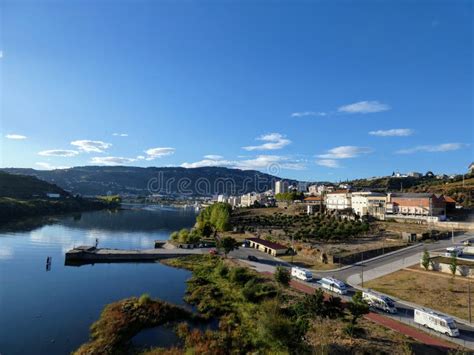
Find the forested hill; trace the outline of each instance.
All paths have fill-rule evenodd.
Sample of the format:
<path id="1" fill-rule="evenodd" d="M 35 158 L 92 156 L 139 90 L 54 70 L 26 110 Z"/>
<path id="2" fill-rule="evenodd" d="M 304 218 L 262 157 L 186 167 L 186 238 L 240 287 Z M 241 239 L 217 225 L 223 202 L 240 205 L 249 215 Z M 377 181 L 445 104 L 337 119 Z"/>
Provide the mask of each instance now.
<path id="1" fill-rule="evenodd" d="M 147 168 L 116 166 L 112 167 L 96 166 L 86 166 L 47 171 L 41 170 L 14 168 L 1 169 L 4 171 L 15 174 L 33 175 L 43 180 L 54 184 L 74 194 L 88 195 L 123 194 L 143 195 L 156 194 L 169 195 L 173 194 L 210 195 L 221 193 L 234 194 L 241 194 L 254 191 L 261 192 L 272 188 L 275 180 L 281 180 L 278 177 L 252 170 L 244 170 L 214 167 L 193 168 L 189 169 L 178 167 L 151 167 Z M 290 184 L 297 181 L 288 180 Z"/>
<path id="2" fill-rule="evenodd" d="M 60 194 L 63 198 L 70 195 L 61 188 L 55 185 L 39 179 L 33 176 L 15 175 L 6 173 L 0 171 L 0 197 L 7 197 L 19 199 L 42 198 L 46 198 L 48 193 Z"/>

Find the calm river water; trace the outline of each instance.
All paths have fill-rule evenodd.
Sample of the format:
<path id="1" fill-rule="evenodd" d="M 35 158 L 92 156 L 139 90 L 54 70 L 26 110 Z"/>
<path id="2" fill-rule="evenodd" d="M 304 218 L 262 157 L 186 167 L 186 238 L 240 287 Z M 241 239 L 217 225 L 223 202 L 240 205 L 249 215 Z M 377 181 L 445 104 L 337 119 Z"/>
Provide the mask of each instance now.
<path id="1" fill-rule="evenodd" d="M 64 265 L 64 253 L 73 246 L 84 245 L 93 245 L 98 237 L 100 247 L 123 248 L 152 248 L 154 240 L 167 239 L 171 231 L 194 225 L 195 210 L 149 207 L 138 207 L 133 209 L 116 212 L 100 211 L 56 218 L 52 224 L 39 224 L 0 230 L 0 355 L 23 354 L 68 354 L 89 338 L 89 327 L 99 316 L 101 311 L 106 304 L 120 299 L 145 293 L 176 304 L 184 305 L 185 280 L 191 276 L 189 272 L 169 267 L 156 263 L 99 264 L 76 267 Z M 46 271 L 46 260 L 48 256 L 52 257 L 51 271 Z"/>

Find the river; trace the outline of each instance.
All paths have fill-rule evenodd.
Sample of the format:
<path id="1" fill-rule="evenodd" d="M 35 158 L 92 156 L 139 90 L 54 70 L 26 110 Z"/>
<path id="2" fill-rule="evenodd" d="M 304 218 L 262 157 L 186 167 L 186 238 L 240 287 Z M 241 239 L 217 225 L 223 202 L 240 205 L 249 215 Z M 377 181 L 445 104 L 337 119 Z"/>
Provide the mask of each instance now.
<path id="1" fill-rule="evenodd" d="M 25 354 L 68 354 L 89 338 L 89 327 L 99 316 L 101 311 L 106 304 L 128 297 L 148 293 L 152 296 L 184 306 L 185 280 L 191 276 L 188 271 L 168 267 L 158 263 L 144 263 L 99 264 L 77 267 L 64 265 L 64 253 L 74 246 L 94 244 L 97 237 L 100 247 L 121 248 L 152 248 L 155 240 L 166 240 L 172 231 L 193 226 L 196 216 L 193 209 L 182 209 L 137 206 L 133 208 L 114 212 L 100 211 L 57 217 L 47 224 L 40 222 L 31 227 L 31 223 L 0 229 L 0 355 Z M 48 256 L 52 258 L 51 269 L 47 271 L 46 260 Z"/>

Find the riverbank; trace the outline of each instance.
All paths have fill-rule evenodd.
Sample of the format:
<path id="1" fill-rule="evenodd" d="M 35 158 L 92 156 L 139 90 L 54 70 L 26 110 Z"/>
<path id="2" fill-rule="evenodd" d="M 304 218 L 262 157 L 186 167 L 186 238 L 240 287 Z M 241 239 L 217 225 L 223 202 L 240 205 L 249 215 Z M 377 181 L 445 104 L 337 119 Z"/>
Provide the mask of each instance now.
<path id="1" fill-rule="evenodd" d="M 285 354 L 298 353 L 323 353 L 340 354 L 355 353 L 407 354 L 414 351 L 429 352 L 433 354 L 444 354 L 444 350 L 424 345 L 362 318 L 357 325 L 362 329 L 356 336 L 347 332 L 350 316 L 348 311 L 341 306 L 336 296 L 325 300 L 321 293 L 306 295 L 293 289 L 282 286 L 274 280 L 237 264 L 234 260 L 208 255 L 195 255 L 175 259 L 167 259 L 162 263 L 175 267 L 184 268 L 192 271 L 192 277 L 187 281 L 186 302 L 195 306 L 200 317 L 219 320 L 219 326 L 217 330 L 202 331 L 190 328 L 188 324 L 179 324 L 176 328 L 176 334 L 181 340 L 182 346 L 170 348 L 152 348 L 140 353 L 145 355 L 188 353 L 209 353 L 216 354 L 261 352 Z M 98 338 L 95 332 L 103 322 L 102 317 L 114 316 L 112 312 L 104 312 L 101 318 L 91 330 L 92 341 Z M 108 322 L 122 323 L 122 315 L 118 314 L 117 320 L 109 319 Z M 137 333 L 140 329 L 132 327 L 133 332 L 123 331 L 129 335 Z M 126 339 L 122 339 L 120 344 L 126 344 Z M 75 354 L 85 354 L 83 351 Z"/>

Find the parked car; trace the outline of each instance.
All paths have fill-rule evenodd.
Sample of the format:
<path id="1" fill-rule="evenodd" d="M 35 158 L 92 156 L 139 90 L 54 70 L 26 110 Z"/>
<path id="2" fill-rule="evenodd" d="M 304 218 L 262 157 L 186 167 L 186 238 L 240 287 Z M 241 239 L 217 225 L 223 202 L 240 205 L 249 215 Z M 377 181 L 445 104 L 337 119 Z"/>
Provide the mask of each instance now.
<path id="1" fill-rule="evenodd" d="M 248 260 L 251 261 L 258 262 L 259 260 L 258 258 L 252 255 L 248 255 Z"/>

